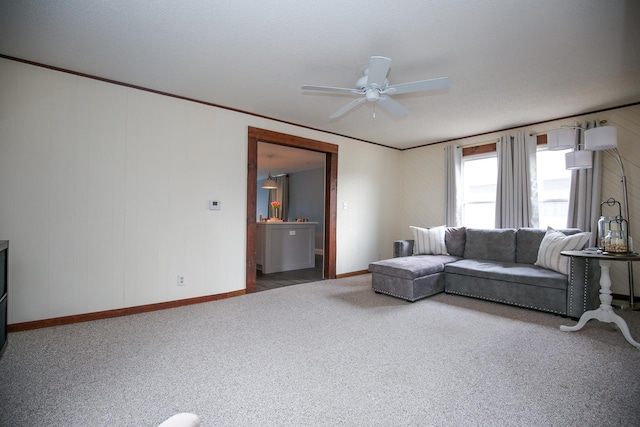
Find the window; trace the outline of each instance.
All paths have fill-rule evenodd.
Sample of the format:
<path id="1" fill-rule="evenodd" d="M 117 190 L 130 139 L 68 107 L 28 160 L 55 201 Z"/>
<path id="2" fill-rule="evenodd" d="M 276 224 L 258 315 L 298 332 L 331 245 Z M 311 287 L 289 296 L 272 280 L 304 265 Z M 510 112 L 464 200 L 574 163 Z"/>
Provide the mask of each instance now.
<path id="1" fill-rule="evenodd" d="M 468 227 L 479 228 L 494 228 L 495 224 L 495 210 L 497 179 L 497 158 L 495 152 L 488 154 L 463 157 L 462 166 L 463 192 L 462 219 L 462 224 Z"/>
<path id="2" fill-rule="evenodd" d="M 463 155 L 462 164 L 463 197 L 462 208 L 462 225 L 475 228 L 495 228 L 495 210 L 497 183 L 497 155 L 494 147 L 492 151 L 486 148 L 482 154 Z M 565 151 L 548 151 L 545 145 L 539 145 L 537 152 L 537 174 L 539 223 L 533 225 L 542 228 L 549 226 L 555 228 L 566 228 L 567 222 L 571 177 L 571 171 L 566 170 L 564 160 Z"/>
<path id="3" fill-rule="evenodd" d="M 566 228 L 567 222 L 571 177 L 571 171 L 565 169 L 565 151 L 550 151 L 546 149 L 546 145 L 538 148 L 537 153 L 538 209 L 539 207 L 539 225 L 542 229 L 548 226 L 555 228 Z"/>

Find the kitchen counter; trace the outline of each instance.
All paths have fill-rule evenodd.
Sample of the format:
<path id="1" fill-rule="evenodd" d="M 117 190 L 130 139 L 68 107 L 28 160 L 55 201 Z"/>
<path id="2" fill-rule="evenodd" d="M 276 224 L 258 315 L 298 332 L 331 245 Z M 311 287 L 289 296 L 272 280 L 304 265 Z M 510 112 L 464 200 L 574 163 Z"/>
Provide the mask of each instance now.
<path id="1" fill-rule="evenodd" d="M 257 222 L 257 240 L 256 244 L 257 250 L 256 259 L 257 267 L 264 274 L 302 269 L 315 267 L 315 228 L 318 222 Z"/>

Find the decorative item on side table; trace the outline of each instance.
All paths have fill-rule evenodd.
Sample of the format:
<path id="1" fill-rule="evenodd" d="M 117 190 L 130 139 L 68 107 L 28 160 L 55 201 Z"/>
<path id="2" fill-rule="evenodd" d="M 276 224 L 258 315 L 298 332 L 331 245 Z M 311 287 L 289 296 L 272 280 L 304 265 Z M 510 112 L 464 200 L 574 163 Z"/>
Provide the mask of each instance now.
<path id="1" fill-rule="evenodd" d="M 633 248 L 632 239 L 628 232 L 628 221 L 622 217 L 622 212 L 620 203 L 611 198 L 601 204 L 601 216 L 598 222 L 598 234 L 599 250 L 605 255 L 633 255 Z M 617 204 L 618 208 L 618 216 L 606 216 L 602 215 L 602 208 L 605 204 L 609 206 L 613 206 Z"/>
<path id="2" fill-rule="evenodd" d="M 621 214 L 621 210 L 620 203 L 611 198 L 606 201 L 601 203 L 600 212 L 600 218 L 598 222 L 597 235 L 597 240 L 598 250 L 601 252 L 605 251 L 605 240 L 609 230 L 609 225 L 611 221 L 616 219 L 617 216 L 604 215 L 603 207 L 607 206 L 611 206 L 618 205 L 618 216 L 622 215 Z"/>

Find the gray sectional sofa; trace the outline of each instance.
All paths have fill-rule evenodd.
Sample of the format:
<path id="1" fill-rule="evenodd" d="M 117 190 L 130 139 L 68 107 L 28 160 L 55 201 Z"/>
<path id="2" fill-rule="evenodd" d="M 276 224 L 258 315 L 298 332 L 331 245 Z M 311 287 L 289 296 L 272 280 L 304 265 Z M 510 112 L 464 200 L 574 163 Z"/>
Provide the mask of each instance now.
<path id="1" fill-rule="evenodd" d="M 539 310 L 578 319 L 581 314 L 598 306 L 600 267 L 596 259 L 570 258 L 570 271 L 565 274 L 535 265 L 541 243 L 547 230 L 530 228 L 510 229 L 477 229 L 461 227 L 455 228 L 447 227 L 444 237 L 447 255 L 412 255 L 414 240 L 399 240 L 394 242 L 394 258 L 373 262 L 369 266 L 372 276 L 372 287 L 375 292 L 390 295 L 413 302 L 436 293 L 443 292 L 477 298 Z M 568 235 L 579 233 L 577 229 L 559 230 Z"/>

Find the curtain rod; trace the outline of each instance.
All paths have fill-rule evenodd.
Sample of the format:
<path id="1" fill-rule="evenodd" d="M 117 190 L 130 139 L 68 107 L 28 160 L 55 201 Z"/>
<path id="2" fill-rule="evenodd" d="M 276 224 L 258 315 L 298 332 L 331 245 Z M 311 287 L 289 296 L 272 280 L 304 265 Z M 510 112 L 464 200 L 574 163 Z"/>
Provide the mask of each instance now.
<path id="1" fill-rule="evenodd" d="M 561 127 L 557 129 L 553 129 L 549 130 L 539 133 L 533 132 L 529 133 L 529 136 L 545 135 L 553 131 L 560 130 L 568 128 L 577 128 L 585 130 L 587 129 L 577 125 L 561 125 Z M 500 138 L 497 139 L 476 144 L 472 145 L 466 146 L 457 145 L 456 148 L 471 149 L 485 145 L 494 144 L 500 141 Z M 598 121 L 599 126 L 603 126 L 607 123 L 607 119 Z"/>
<path id="2" fill-rule="evenodd" d="M 528 135 L 532 136 L 541 135 L 545 135 L 549 133 L 555 131 L 569 128 L 586 130 L 587 129 L 583 127 L 576 124 L 577 125 L 562 125 L 559 127 L 561 128 L 548 130 L 540 133 L 532 132 Z M 607 120 L 600 120 L 602 121 L 598 121 L 599 126 L 601 126 L 607 123 Z"/>
<path id="3" fill-rule="evenodd" d="M 494 144 L 500 141 L 500 138 L 493 140 L 475 144 L 466 146 L 458 145 L 455 147 L 458 148 L 469 149 L 486 145 Z"/>

